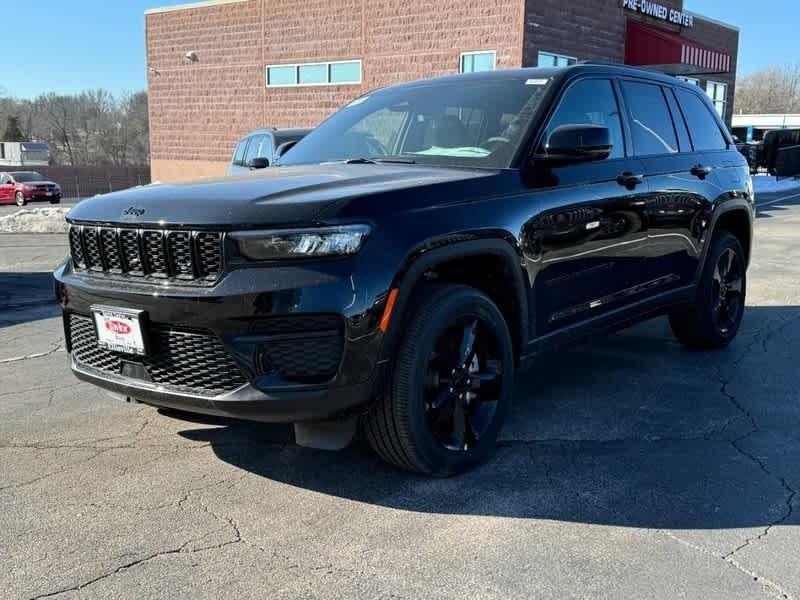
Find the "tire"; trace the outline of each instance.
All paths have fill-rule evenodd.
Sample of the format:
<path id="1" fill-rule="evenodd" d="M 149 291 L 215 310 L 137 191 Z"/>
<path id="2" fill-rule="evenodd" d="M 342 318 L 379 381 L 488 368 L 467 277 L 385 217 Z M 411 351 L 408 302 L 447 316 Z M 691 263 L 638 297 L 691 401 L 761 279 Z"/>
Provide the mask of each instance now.
<path id="1" fill-rule="evenodd" d="M 431 476 L 446 477 L 468 470 L 481 462 L 493 451 L 499 430 L 510 405 L 514 374 L 514 352 L 508 327 L 499 309 L 483 292 L 467 286 L 446 284 L 424 287 L 416 297 L 414 312 L 408 317 L 386 388 L 370 406 L 362 424 L 366 439 L 378 455 L 387 462 L 402 469 Z"/>
<path id="2" fill-rule="evenodd" d="M 16 205 L 21 207 L 26 205 L 26 201 L 23 192 L 19 191 L 15 193 L 15 201 Z"/>
<path id="3" fill-rule="evenodd" d="M 676 338 L 687 348 L 701 350 L 719 349 L 728 345 L 737 335 L 745 309 L 746 289 L 746 262 L 744 252 L 738 239 L 726 230 L 714 234 L 697 290 L 697 295 L 694 305 L 674 310 L 668 314 L 671 328 Z"/>
<path id="4" fill-rule="evenodd" d="M 60 204 L 60 199 L 53 199 L 48 202 L 53 205 Z"/>

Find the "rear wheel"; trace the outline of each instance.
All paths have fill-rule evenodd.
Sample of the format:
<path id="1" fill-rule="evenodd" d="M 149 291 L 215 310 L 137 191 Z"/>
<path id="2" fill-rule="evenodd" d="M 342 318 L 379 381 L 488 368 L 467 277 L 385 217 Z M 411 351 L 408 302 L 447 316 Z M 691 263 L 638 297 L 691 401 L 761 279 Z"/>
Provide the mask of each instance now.
<path id="1" fill-rule="evenodd" d="M 669 316 L 672 330 L 678 340 L 685 346 L 695 349 L 715 349 L 728 345 L 737 335 L 744 312 L 746 292 L 746 260 L 740 241 L 729 232 L 724 231 L 715 235 L 711 244 L 697 292 L 695 305 L 672 311 Z"/>
<path id="2" fill-rule="evenodd" d="M 22 191 L 17 191 L 15 195 L 15 202 L 17 206 L 24 206 L 26 203 L 24 195 Z"/>
<path id="3" fill-rule="evenodd" d="M 508 328 L 502 314 L 493 302 L 479 290 L 458 284 L 426 287 L 423 299 L 411 317 L 397 354 L 391 379 L 385 391 L 371 406 L 364 423 L 364 431 L 371 446 L 386 461 L 400 468 L 433 476 L 448 476 L 470 469 L 488 456 L 494 447 L 499 430 L 510 403 L 514 370 L 513 348 Z"/>

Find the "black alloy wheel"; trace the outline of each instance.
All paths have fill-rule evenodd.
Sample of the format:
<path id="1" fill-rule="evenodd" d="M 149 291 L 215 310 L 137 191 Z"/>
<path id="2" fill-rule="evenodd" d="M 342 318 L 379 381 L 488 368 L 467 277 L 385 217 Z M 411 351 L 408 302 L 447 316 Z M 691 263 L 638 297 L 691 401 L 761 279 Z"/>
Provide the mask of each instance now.
<path id="1" fill-rule="evenodd" d="M 470 469 L 488 457 L 494 448 L 498 433 L 511 402 L 515 364 L 513 344 L 507 323 L 497 306 L 481 290 L 458 284 L 424 285 L 408 304 L 415 308 L 408 314 L 395 313 L 392 318 L 402 336 L 395 351 L 393 369 L 385 390 L 370 406 L 362 424 L 365 436 L 378 455 L 390 464 L 406 470 L 438 477 L 450 476 Z"/>
<path id="2" fill-rule="evenodd" d="M 499 343 L 492 329 L 476 317 L 466 316 L 442 332 L 429 356 L 424 388 L 424 393 L 428 427 L 436 440 L 450 451 L 465 452 L 476 445 L 489 429 L 496 415 L 498 402 L 502 394 L 501 381 L 503 366 L 499 350 Z"/>
<path id="3" fill-rule="evenodd" d="M 744 268 L 740 258 L 733 249 L 727 248 L 720 256 L 713 274 L 713 293 L 715 293 L 714 305 L 712 313 L 714 324 L 722 335 L 726 335 L 738 324 L 744 304 L 743 287 L 743 278 Z"/>
<path id="4" fill-rule="evenodd" d="M 696 297 L 693 304 L 672 310 L 669 314 L 670 325 L 675 336 L 683 345 L 692 349 L 707 350 L 725 347 L 736 337 L 745 311 L 746 285 L 746 258 L 740 241 L 727 230 L 715 233 L 710 244 L 702 274 L 698 283 Z"/>

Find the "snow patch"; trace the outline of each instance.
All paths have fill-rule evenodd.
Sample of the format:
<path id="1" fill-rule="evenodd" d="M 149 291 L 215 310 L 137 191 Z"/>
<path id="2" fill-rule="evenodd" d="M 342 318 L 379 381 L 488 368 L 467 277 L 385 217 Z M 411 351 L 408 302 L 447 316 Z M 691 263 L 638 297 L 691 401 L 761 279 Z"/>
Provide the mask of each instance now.
<path id="1" fill-rule="evenodd" d="M 0 217 L 0 233 L 64 233 L 66 229 L 65 215 L 69 212 L 69 208 L 55 207 L 51 208 L 24 208 L 10 215 Z"/>
<path id="2" fill-rule="evenodd" d="M 800 191 L 800 180 L 791 178 L 778 180 L 776 177 L 767 175 L 756 175 L 752 177 L 755 193 L 768 193 L 781 192 L 791 190 L 796 190 Z"/>

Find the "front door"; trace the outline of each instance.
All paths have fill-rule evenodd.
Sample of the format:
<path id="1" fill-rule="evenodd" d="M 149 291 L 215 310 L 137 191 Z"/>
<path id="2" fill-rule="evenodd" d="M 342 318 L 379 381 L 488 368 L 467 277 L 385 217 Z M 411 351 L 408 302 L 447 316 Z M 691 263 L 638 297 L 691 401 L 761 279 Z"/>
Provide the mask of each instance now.
<path id="1" fill-rule="evenodd" d="M 643 229 L 644 210 L 647 204 L 648 190 L 642 163 L 627 150 L 616 86 L 609 78 L 582 78 L 569 85 L 545 129 L 543 140 L 558 126 L 578 124 L 604 125 L 610 129 L 613 146 L 611 154 L 606 160 L 548 168 L 536 168 L 535 184 L 540 213 L 525 225 L 522 232 L 522 242 L 530 277 L 533 283 L 531 305 L 535 321 L 535 335 L 539 337 L 607 313 L 637 297 L 646 278 L 642 265 L 647 236 Z"/>

